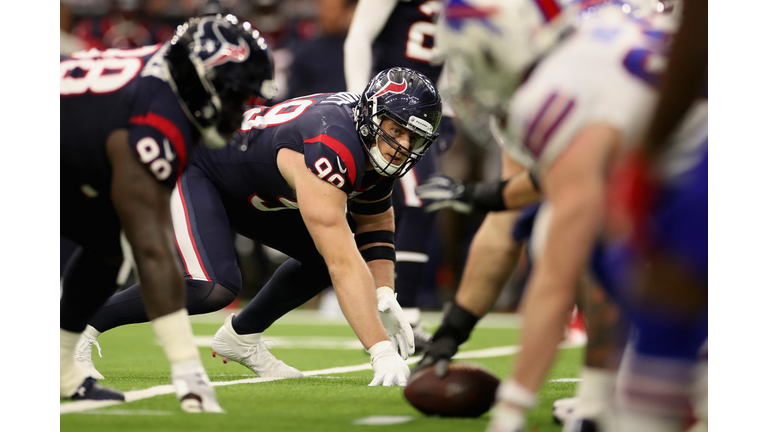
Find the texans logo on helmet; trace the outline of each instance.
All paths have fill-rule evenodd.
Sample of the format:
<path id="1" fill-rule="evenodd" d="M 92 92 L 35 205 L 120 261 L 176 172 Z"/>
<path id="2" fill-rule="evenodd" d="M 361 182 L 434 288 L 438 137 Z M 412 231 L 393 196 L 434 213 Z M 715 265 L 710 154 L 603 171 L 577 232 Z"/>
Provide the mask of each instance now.
<path id="1" fill-rule="evenodd" d="M 406 90 L 407 86 L 404 78 L 403 81 L 399 83 L 397 83 L 390 81 L 380 90 L 373 95 L 372 98 L 378 97 L 389 92 L 394 93 L 401 93 Z"/>
<path id="2" fill-rule="evenodd" d="M 207 23 L 201 24 L 194 36 L 197 43 L 207 51 L 212 53 L 208 58 L 204 60 L 203 64 L 206 70 L 230 61 L 239 63 L 247 60 L 250 54 L 250 49 L 248 43 L 238 36 L 238 45 L 235 45 L 228 41 L 221 31 L 222 24 L 213 20 L 210 24 L 210 28 L 215 38 L 219 43 L 217 43 L 210 39 L 202 43 L 201 38 L 206 33 Z"/>

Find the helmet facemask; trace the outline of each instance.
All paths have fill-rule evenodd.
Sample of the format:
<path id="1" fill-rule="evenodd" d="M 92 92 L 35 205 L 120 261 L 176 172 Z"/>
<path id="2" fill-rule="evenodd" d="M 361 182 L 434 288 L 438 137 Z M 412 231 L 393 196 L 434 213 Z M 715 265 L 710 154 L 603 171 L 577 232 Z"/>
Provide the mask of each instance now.
<path id="1" fill-rule="evenodd" d="M 436 139 L 437 135 L 430 132 L 431 126 L 427 122 L 428 129 L 421 125 L 423 129 L 415 126 L 413 121 L 409 124 L 383 114 L 372 118 L 374 134 L 374 141 L 367 149 L 375 170 L 382 175 L 393 177 L 402 177 L 417 162 L 425 155 L 427 149 Z M 400 142 L 381 126 L 387 119 L 406 131 L 410 136 L 409 143 L 407 147 L 399 143 Z M 381 150 L 384 145 L 394 149 L 393 159 L 385 156 Z M 394 160 L 402 160 L 401 164 L 396 164 Z"/>

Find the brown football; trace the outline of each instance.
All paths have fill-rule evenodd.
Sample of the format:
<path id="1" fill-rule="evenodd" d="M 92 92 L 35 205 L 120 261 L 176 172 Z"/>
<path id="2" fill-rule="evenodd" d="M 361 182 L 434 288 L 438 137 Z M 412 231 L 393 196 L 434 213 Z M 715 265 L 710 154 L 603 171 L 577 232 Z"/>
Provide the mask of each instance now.
<path id="1" fill-rule="evenodd" d="M 488 411 L 494 403 L 495 395 L 499 381 L 494 375 L 477 365 L 469 363 L 451 362 L 446 376 L 440 379 L 436 376 L 434 366 L 429 367 L 419 371 L 411 376 L 404 390 L 404 397 L 417 409 L 427 415 L 435 415 L 443 417 L 477 417 Z"/>

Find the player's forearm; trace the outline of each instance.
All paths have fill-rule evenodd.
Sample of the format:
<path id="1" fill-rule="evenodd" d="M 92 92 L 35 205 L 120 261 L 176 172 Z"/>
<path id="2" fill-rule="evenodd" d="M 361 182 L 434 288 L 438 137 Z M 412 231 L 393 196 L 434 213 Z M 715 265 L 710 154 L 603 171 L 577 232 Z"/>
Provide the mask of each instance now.
<path id="1" fill-rule="evenodd" d="M 541 200 L 541 195 L 538 189 L 538 185 L 534 183 L 533 178 L 529 171 L 524 171 L 511 178 L 505 186 L 503 190 L 503 199 L 506 209 L 517 210 Z"/>
<path id="2" fill-rule="evenodd" d="M 379 317 L 373 276 L 358 250 L 343 213 L 339 213 L 339 217 L 319 224 L 314 218 L 310 217 L 308 227 L 318 249 L 325 260 L 338 301 L 344 315 L 355 333 L 366 349 L 381 341 L 389 339 Z"/>
<path id="3" fill-rule="evenodd" d="M 516 265 L 521 250 L 509 233 L 516 217 L 518 212 L 499 212 L 488 214 L 472 240 L 467 260 L 456 297 L 456 303 L 479 318 L 486 314 L 497 300 L 500 293 Z"/>
<path id="4" fill-rule="evenodd" d="M 345 78 L 347 86 L 346 90 L 350 92 L 362 92 L 365 88 L 370 78 L 372 66 L 372 56 L 370 44 L 366 44 L 366 41 L 352 37 L 348 37 L 345 42 L 344 47 L 344 58 L 350 60 L 345 60 L 344 67 Z"/>
<path id="5" fill-rule="evenodd" d="M 108 140 L 107 151 L 114 174 L 112 185 L 112 200 L 127 239 L 130 244 L 140 280 L 142 293 L 149 320 L 178 311 L 185 306 L 185 290 L 182 272 L 175 251 L 175 242 L 169 205 L 171 189 L 158 183 L 156 178 L 140 163 L 128 146 L 127 131 L 120 130 L 113 133 Z"/>
<path id="6" fill-rule="evenodd" d="M 121 216 L 126 237 L 130 243 L 140 282 L 140 287 L 148 318 L 151 320 L 177 311 L 185 306 L 185 288 L 183 275 L 177 258 L 169 208 L 157 208 L 149 203 L 134 201 L 130 209 L 123 209 Z M 168 194 L 161 195 L 169 200 Z M 163 186 L 155 185 L 157 189 Z"/>
<path id="7" fill-rule="evenodd" d="M 347 90 L 351 92 L 362 92 L 370 80 L 372 71 L 372 44 L 385 25 L 389 17 L 397 4 L 397 0 L 360 0 L 357 5 L 344 46 L 344 68 Z"/>
<path id="8" fill-rule="evenodd" d="M 140 288 L 147 315 L 150 320 L 178 311 L 185 306 L 185 288 L 184 279 L 175 252 L 167 247 L 161 247 L 150 252 L 135 252 L 134 256 L 140 281 Z"/>
<path id="9" fill-rule="evenodd" d="M 394 280 L 395 251 L 394 246 L 394 211 L 391 207 L 380 214 L 370 215 L 352 214 L 357 224 L 356 234 L 356 243 L 361 254 L 365 260 L 374 279 L 375 287 L 388 286 L 395 289 Z"/>
<path id="10" fill-rule="evenodd" d="M 367 349 L 379 342 L 389 340 L 377 312 L 377 304 L 373 278 L 362 258 L 358 256 L 356 260 L 351 260 L 344 263 L 335 263 L 329 262 L 329 271 L 340 307 L 350 325 L 363 345 Z"/>
<path id="11" fill-rule="evenodd" d="M 379 260 L 368 261 L 367 265 L 372 275 L 374 281 L 374 285 L 376 288 L 384 286 L 387 286 L 395 290 L 394 272 L 395 262 L 387 259 L 377 259 Z"/>

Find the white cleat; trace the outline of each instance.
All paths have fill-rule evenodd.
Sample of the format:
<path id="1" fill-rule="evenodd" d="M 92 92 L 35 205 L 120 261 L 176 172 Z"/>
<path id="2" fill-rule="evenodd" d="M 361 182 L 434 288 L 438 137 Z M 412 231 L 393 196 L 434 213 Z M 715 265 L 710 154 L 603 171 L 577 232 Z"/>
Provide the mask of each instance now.
<path id="1" fill-rule="evenodd" d="M 99 357 L 102 357 L 101 349 L 96 339 L 94 339 L 82 334 L 77 344 L 75 352 L 77 362 L 82 369 L 90 376 L 98 380 L 104 379 L 104 376 L 100 373 L 96 369 L 92 361 L 92 345 L 95 345 L 98 351 Z"/>
<path id="2" fill-rule="evenodd" d="M 210 413 L 225 413 L 218 402 L 213 387 L 199 359 L 195 360 L 176 363 L 171 363 L 172 381 L 176 394 L 180 401 L 181 408 L 184 412 L 195 413 L 209 412 Z"/>
<path id="3" fill-rule="evenodd" d="M 224 324 L 214 336 L 211 348 L 214 357 L 221 356 L 224 364 L 231 360 L 241 364 L 250 369 L 259 377 L 266 378 L 303 378 L 304 374 L 300 371 L 275 358 L 268 350 L 267 341 L 262 339 L 262 333 L 244 335 L 240 335 L 235 332 L 232 326 L 232 319 L 236 316 L 232 314 L 226 318 Z"/>

